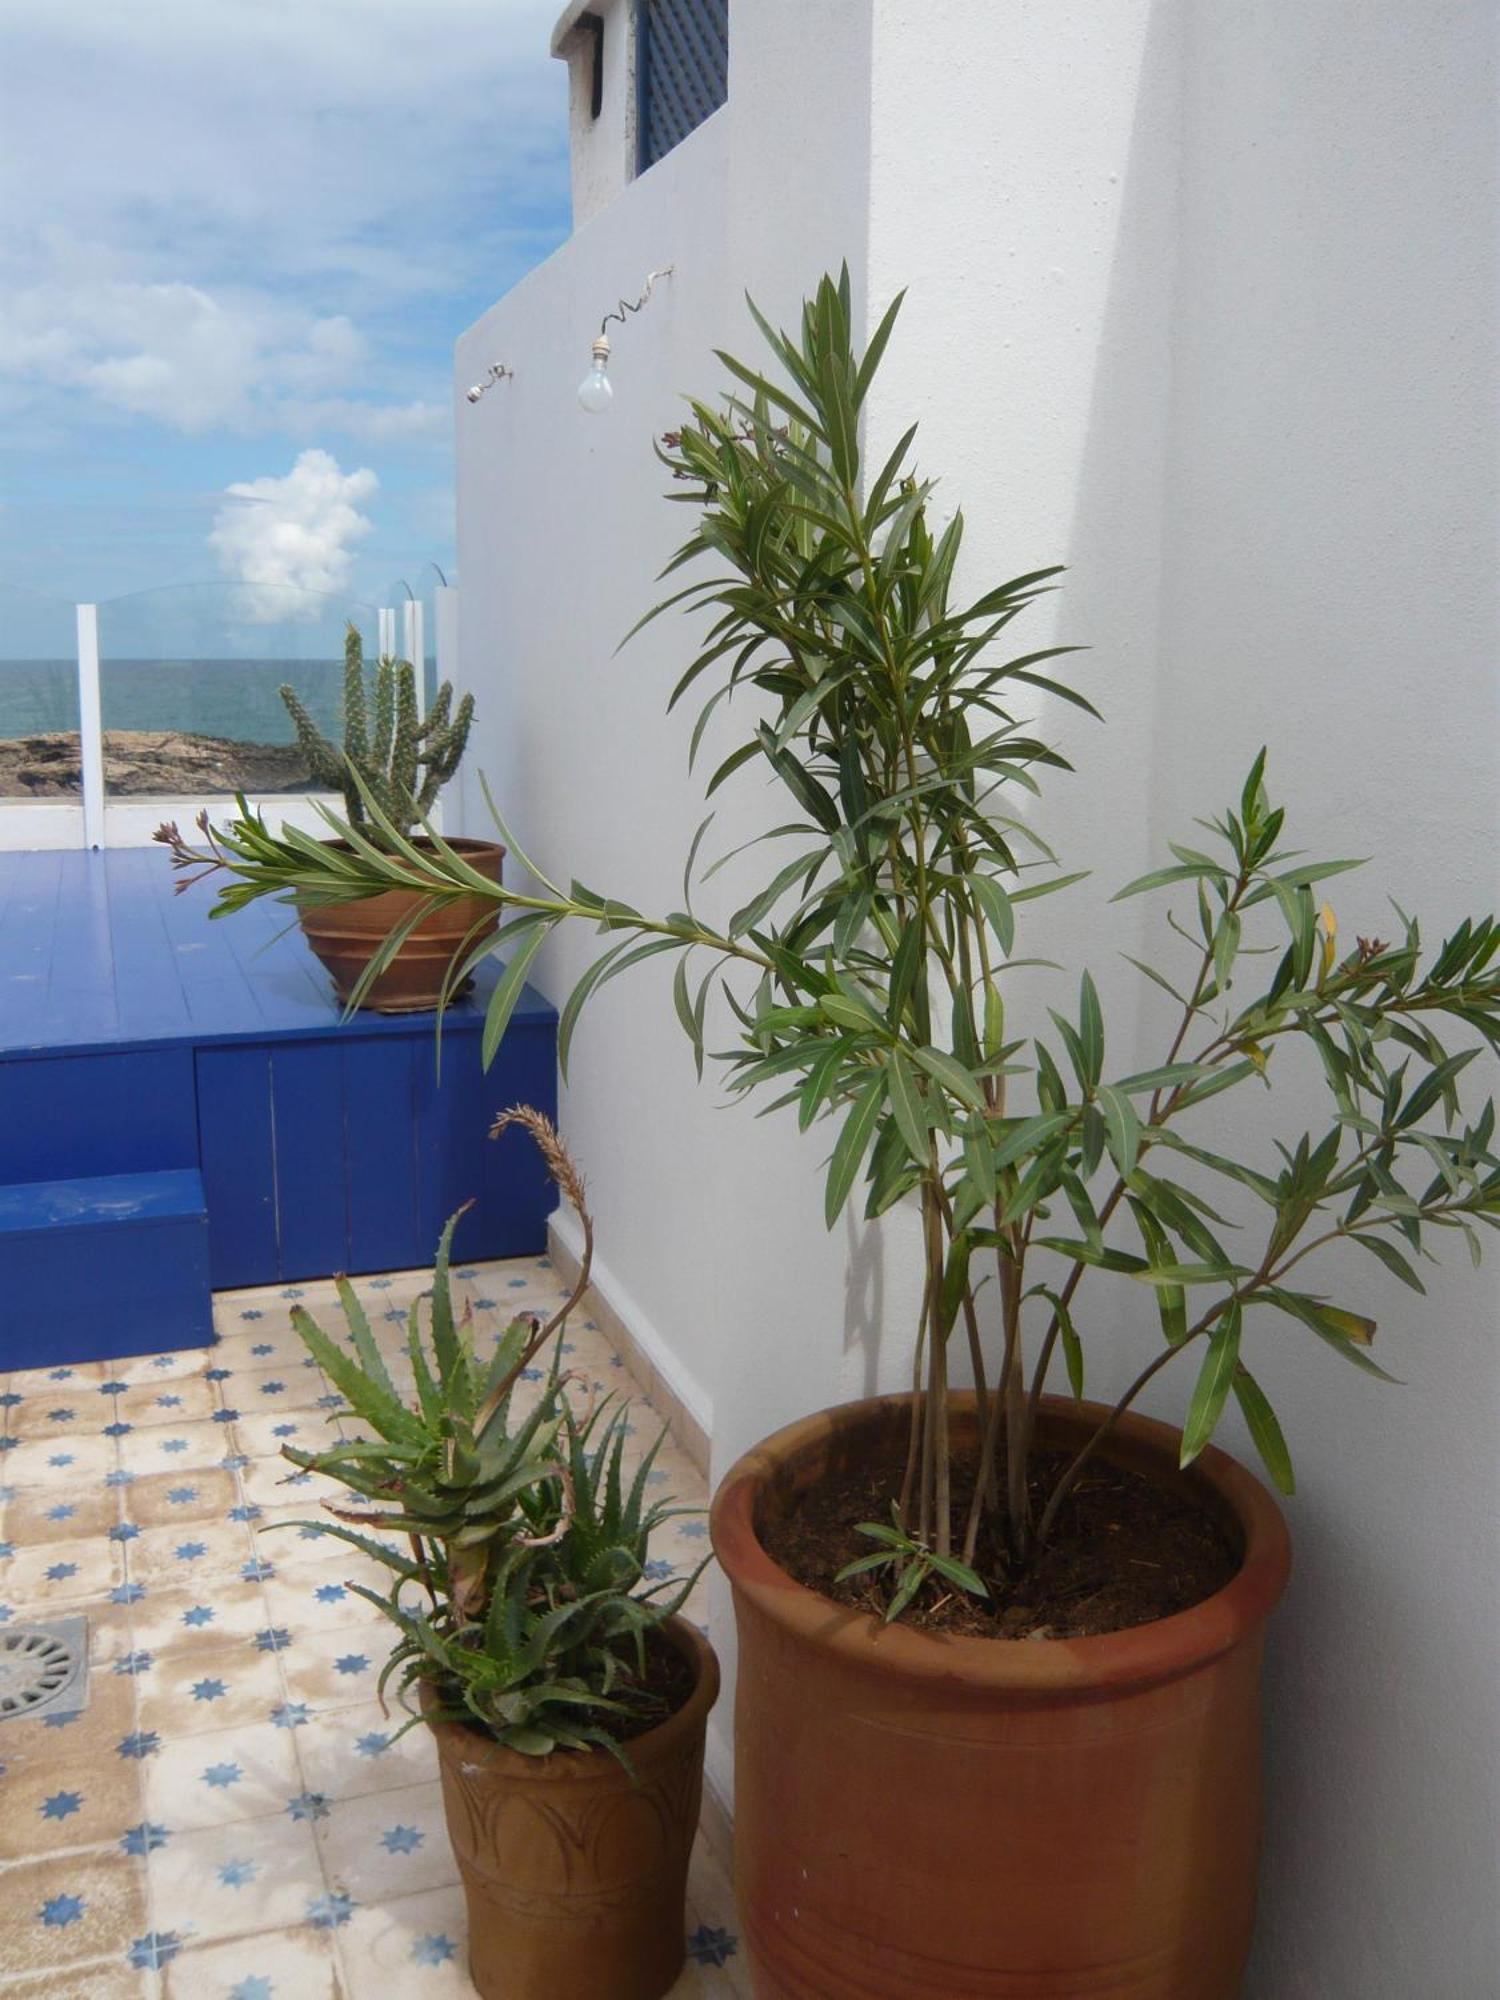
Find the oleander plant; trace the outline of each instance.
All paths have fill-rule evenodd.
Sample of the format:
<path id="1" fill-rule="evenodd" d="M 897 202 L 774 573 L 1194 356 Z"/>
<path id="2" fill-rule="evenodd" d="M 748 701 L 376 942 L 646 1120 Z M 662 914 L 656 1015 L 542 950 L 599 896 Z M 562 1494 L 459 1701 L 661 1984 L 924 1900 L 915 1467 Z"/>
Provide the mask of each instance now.
<path id="1" fill-rule="evenodd" d="M 962 511 L 940 521 L 908 429 L 879 464 L 863 459 L 860 416 L 900 310 L 899 297 L 858 352 L 847 277 L 823 280 L 790 334 L 756 316 L 770 359 L 764 372 L 723 354 L 732 387 L 722 406 L 696 402 L 659 451 L 696 522 L 668 568 L 690 578 L 641 622 L 684 614 L 705 623 L 701 643 L 670 699 L 699 701 L 693 755 L 736 695 L 749 698 L 750 724 L 706 781 L 710 797 L 741 772 L 774 781 L 783 810 L 755 849 L 766 857 L 760 886 L 720 925 L 699 917 L 690 898 L 709 821 L 692 844 L 681 909 L 657 917 L 530 861 L 527 892 L 483 882 L 439 836 L 419 849 L 364 786 L 368 825 L 341 862 L 366 890 L 398 881 L 435 898 L 488 894 L 504 915 L 486 1047 L 493 1051 L 538 950 L 560 924 L 592 926 L 606 942 L 561 1013 L 563 1062 L 583 1004 L 609 981 L 657 954 L 675 959 L 674 1004 L 702 1071 L 712 1018 L 731 1021 L 734 1042 L 720 1057 L 731 1088 L 830 1133 L 824 1213 L 831 1227 L 856 1195 L 867 1218 L 910 1202 L 920 1216 L 926 1282 L 912 1336 L 910 1433 L 870 1560 L 903 1610 L 928 1585 L 991 1594 L 1031 1563 L 1090 1463 L 1146 1386 L 1167 1369 L 1184 1379 L 1181 1462 L 1193 1463 L 1234 1401 L 1273 1481 L 1292 1490 L 1292 1452 L 1252 1364 L 1256 1338 L 1279 1319 L 1376 1378 L 1375 1329 L 1341 1258 L 1336 1290 L 1318 1272 L 1350 1248 L 1415 1292 L 1436 1249 L 1457 1240 L 1476 1258 L 1500 1216 L 1494 1104 L 1473 1085 L 1500 1042 L 1500 929 L 1488 914 L 1464 921 L 1433 951 L 1417 919 L 1397 911 L 1391 939 L 1343 934 L 1324 885 L 1360 864 L 1298 851 L 1260 752 L 1231 802 L 1121 895 L 1175 893 L 1164 951 L 1138 969 L 1176 1010 L 1157 1061 L 1119 1065 L 1089 970 L 1047 974 L 1025 949 L 1030 904 L 1078 884 L 1036 829 L 1041 779 L 1067 766 L 1027 716 L 1037 696 L 1097 713 L 1058 665 L 1067 645 L 1011 651 L 1011 628 L 1059 574 L 1047 568 L 959 596 Z M 1122 1296 L 1154 1300 L 1155 1334 L 1122 1396 L 1039 1488 L 1034 1442 L 1042 1397 L 1061 1384 L 1083 1399 L 1091 1347 L 1122 1339 Z M 1298 1127 L 1272 1154 L 1230 1138 L 1233 1099 L 1257 1101 L 1292 1069 L 1294 1050 L 1310 1055 L 1321 1098 L 1300 1065 L 1287 1107 Z M 292 836 L 280 842 L 256 832 L 261 883 L 299 889 L 323 864 Z M 951 1396 L 958 1379 L 978 1398 L 979 1461 L 955 1477 Z M 1039 1027 L 1034 983 L 1050 975 L 1062 994 Z"/>

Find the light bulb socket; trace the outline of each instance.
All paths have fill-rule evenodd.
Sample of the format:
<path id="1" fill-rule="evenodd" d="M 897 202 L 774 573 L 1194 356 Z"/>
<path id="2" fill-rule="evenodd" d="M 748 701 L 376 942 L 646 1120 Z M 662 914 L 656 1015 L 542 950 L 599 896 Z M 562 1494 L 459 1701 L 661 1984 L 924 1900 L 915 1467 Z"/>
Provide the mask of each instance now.
<path id="1" fill-rule="evenodd" d="M 607 363 L 611 353 L 611 344 L 607 335 L 602 333 L 593 341 L 591 350 L 594 360 Z"/>

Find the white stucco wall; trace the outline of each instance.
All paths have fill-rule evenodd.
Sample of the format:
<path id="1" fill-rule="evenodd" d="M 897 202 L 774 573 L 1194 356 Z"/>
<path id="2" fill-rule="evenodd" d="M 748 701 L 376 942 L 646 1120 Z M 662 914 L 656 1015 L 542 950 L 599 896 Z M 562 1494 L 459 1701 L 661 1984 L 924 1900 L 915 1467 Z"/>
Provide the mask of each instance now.
<path id="1" fill-rule="evenodd" d="M 1262 740 L 1308 847 L 1378 857 L 1335 897 L 1346 934 L 1381 927 L 1386 888 L 1439 926 L 1496 898 L 1497 704 L 1494 12 L 1480 0 L 1263 0 L 1255 9 L 1167 0 L 977 9 L 958 0 L 758 0 L 734 11 L 729 105 L 671 156 L 627 188 L 459 343 L 459 385 L 498 353 L 518 375 L 459 416 L 463 675 L 482 703 L 476 756 L 540 861 L 648 904 L 675 901 L 700 789 L 683 775 L 689 720 L 660 713 L 692 635 L 667 624 L 610 659 L 684 527 L 648 449 L 682 392 L 716 387 L 712 345 L 749 346 L 741 290 L 785 316 L 824 267 L 848 256 L 865 310 L 912 288 L 868 421 L 875 447 L 919 415 L 921 463 L 966 510 L 970 582 L 1066 561 L 1064 592 L 1028 619 L 1027 645 L 1071 639 L 1094 649 L 1077 670 L 1109 724 L 1044 714 L 1078 768 L 1050 781 L 1038 825 L 1101 883 L 1042 907 L 1039 949 L 1093 969 L 1106 995 L 1119 1062 L 1155 1056 L 1156 1009 L 1116 954 L 1163 935 L 1148 904 L 1107 907 L 1104 894 L 1227 798 Z M 1474 1276 L 1464 1260 L 1419 1300 L 1358 1270 L 1359 1295 L 1405 1388 L 1383 1389 L 1271 1321 L 1253 1331 L 1255 1364 L 1281 1408 L 1299 1464 L 1296 1580 L 1273 1633 L 1268 1688 L 1270 1820 L 1260 1936 L 1246 2000 L 1479 2000 L 1494 1990 L 1500 1670 L 1496 1623 L 1497 1269 Z M 656 964 L 607 991 L 581 1029 L 564 1119 L 591 1174 L 607 1280 L 714 1436 L 718 1466 L 777 1421 L 896 1375 L 917 1294 L 909 1242 L 824 1236 L 816 1172 L 825 1148 L 698 1085 Z M 664 262 L 678 273 L 616 340 L 614 409 L 592 420 L 572 400 L 601 311 Z M 543 956 L 540 983 L 561 999 L 594 945 L 574 937 Z M 763 802 L 747 784 L 720 811 L 724 844 L 751 830 Z M 717 1715 L 711 1769 L 726 1780 L 729 1704 Z M 1186 1389 L 1166 1379 L 1158 1404 L 1176 1415 Z"/>

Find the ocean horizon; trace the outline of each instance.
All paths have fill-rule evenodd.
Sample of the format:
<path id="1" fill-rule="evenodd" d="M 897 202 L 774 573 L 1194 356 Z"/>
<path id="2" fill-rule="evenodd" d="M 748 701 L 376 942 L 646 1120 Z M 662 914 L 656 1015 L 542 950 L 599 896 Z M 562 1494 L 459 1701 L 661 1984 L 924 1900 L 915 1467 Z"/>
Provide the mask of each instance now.
<path id="1" fill-rule="evenodd" d="M 342 727 L 342 659 L 280 660 L 228 659 L 166 660 L 142 658 L 101 661 L 101 705 L 104 730 L 190 733 L 241 742 L 291 744 L 295 732 L 277 690 L 284 682 L 295 687 L 316 724 L 337 739 Z M 78 730 L 77 667 L 72 659 L 0 660 L 0 740 Z M 435 685 L 435 665 L 429 657 L 426 678 L 429 700 Z"/>

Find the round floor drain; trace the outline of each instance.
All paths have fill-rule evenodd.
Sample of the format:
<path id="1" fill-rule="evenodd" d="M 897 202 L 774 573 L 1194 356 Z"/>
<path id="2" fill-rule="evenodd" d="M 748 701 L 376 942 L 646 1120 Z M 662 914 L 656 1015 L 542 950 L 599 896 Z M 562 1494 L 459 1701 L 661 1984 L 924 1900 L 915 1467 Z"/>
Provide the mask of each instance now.
<path id="1" fill-rule="evenodd" d="M 52 1702 L 77 1676 L 81 1658 L 77 1648 L 55 1632 L 22 1628 L 12 1632 L 0 1633 L 0 1718 L 22 1715 Z"/>

